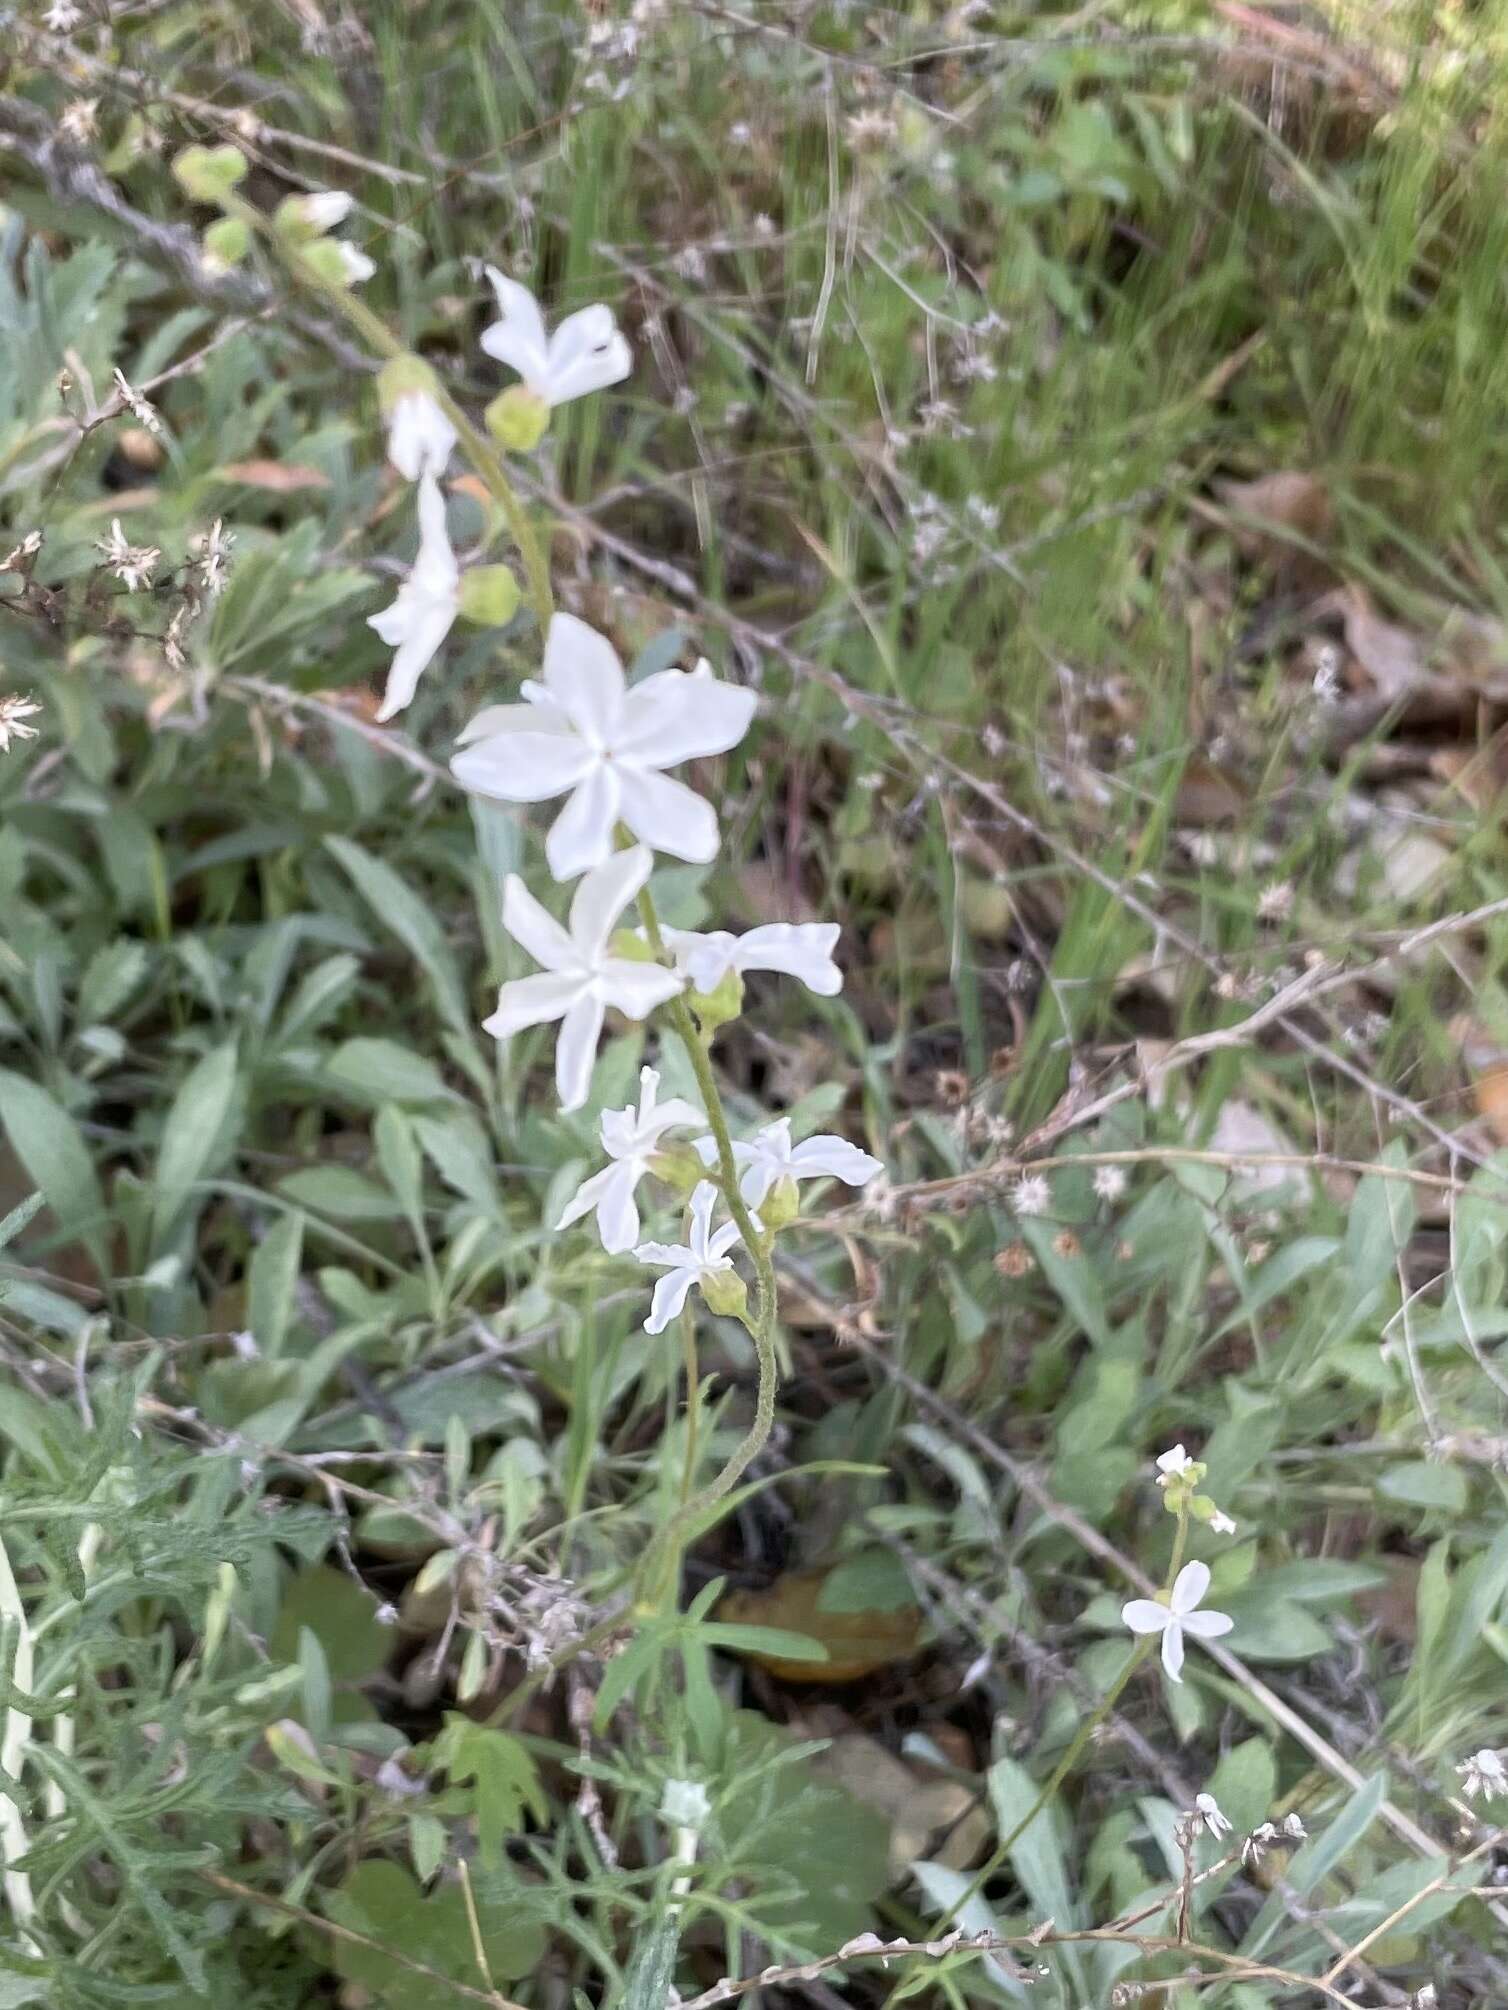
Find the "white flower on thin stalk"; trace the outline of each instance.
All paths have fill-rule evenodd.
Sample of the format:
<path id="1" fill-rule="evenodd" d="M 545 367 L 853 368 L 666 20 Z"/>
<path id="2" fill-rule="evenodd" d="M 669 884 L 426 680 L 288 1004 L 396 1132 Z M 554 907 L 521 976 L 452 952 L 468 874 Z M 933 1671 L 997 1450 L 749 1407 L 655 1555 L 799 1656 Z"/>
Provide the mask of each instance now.
<path id="1" fill-rule="evenodd" d="M 558 1232 L 594 1210 L 603 1249 L 614 1254 L 629 1250 L 638 1239 L 640 1224 L 635 1192 L 667 1132 L 679 1128 L 702 1128 L 706 1121 L 703 1113 L 685 1099 L 673 1098 L 658 1104 L 659 1073 L 647 1065 L 640 1073 L 641 1092 L 638 1106 L 603 1112 L 600 1125 L 601 1141 L 612 1163 L 583 1182 L 555 1224 Z"/>
<path id="2" fill-rule="evenodd" d="M 537 303 L 530 290 L 490 265 L 485 270 L 497 299 L 501 318 L 484 331 L 479 341 L 486 353 L 513 368 L 531 392 L 553 407 L 624 380 L 632 369 L 632 353 L 609 307 L 599 303 L 565 317 L 550 336 Z"/>
<path id="3" fill-rule="evenodd" d="M 496 1009 L 483 1028 L 503 1040 L 530 1026 L 561 1022 L 556 1051 L 556 1080 L 563 1111 L 579 1108 L 586 1100 L 597 1045 L 608 1005 L 639 1021 L 681 989 L 681 979 L 660 965 L 612 955 L 608 944 L 622 911 L 648 881 L 653 857 L 645 847 L 618 852 L 586 875 L 575 890 L 566 928 L 552 918 L 514 874 L 505 883 L 502 919 L 505 927 L 542 967 L 541 973 L 503 984 Z"/>
<path id="4" fill-rule="evenodd" d="M 1217 1840 L 1232 1832 L 1233 1825 L 1220 1809 L 1214 1797 L 1206 1791 L 1195 1795 L 1194 1811 L 1202 1825 L 1210 1836 Z"/>
<path id="5" fill-rule="evenodd" d="M 1455 1769 L 1462 1779 L 1464 1793 L 1468 1799 L 1482 1798 L 1490 1801 L 1500 1796 L 1508 1797 L 1508 1771 L 1500 1752 L 1491 1748 L 1481 1748 Z"/>
<path id="6" fill-rule="evenodd" d="M 70 34 L 83 19 L 83 10 L 71 0 L 55 0 L 40 16 L 44 27 L 56 34 Z"/>
<path id="7" fill-rule="evenodd" d="M 707 802 L 661 770 L 736 746 L 747 730 L 756 705 L 755 693 L 718 681 L 703 658 L 691 674 L 671 668 L 628 688 L 620 659 L 608 639 L 571 614 L 555 613 L 549 626 L 541 680 L 522 684 L 523 703 L 489 707 L 470 722 L 450 766 L 463 789 L 509 802 L 537 802 L 570 792 L 546 839 L 546 853 L 553 875 L 563 881 L 600 864 L 612 851 L 616 825 L 623 824 L 646 845 L 686 861 L 705 863 L 714 858 L 718 843 L 717 815 Z"/>
<path id="8" fill-rule="evenodd" d="M 634 1251 L 642 1263 L 664 1268 L 665 1274 L 657 1281 L 644 1331 L 652 1335 L 662 1333 L 682 1309 L 693 1286 L 705 1290 L 708 1281 L 734 1269 L 730 1252 L 739 1241 L 739 1228 L 731 1220 L 715 1231 L 711 1224 L 718 1191 L 712 1182 L 701 1182 L 693 1192 L 690 1203 L 691 1225 L 687 1244 L 642 1243 Z"/>
<path id="9" fill-rule="evenodd" d="M 384 642 L 396 648 L 378 721 L 386 721 L 411 704 L 420 677 L 442 645 L 459 612 L 460 569 L 447 534 L 444 498 L 432 473 L 419 481 L 418 509 L 420 528 L 419 550 L 410 574 L 391 605 L 367 620 Z"/>
<path id="10" fill-rule="evenodd" d="M 411 390 L 398 397 L 389 416 L 387 458 L 408 481 L 416 481 L 427 475 L 441 477 L 459 437 L 455 428 L 435 399 L 424 390 Z"/>
<path id="11" fill-rule="evenodd" d="M 758 1133 L 753 1140 L 733 1143 L 734 1158 L 742 1170 L 739 1184 L 742 1197 L 750 1209 L 757 1209 L 778 1181 L 833 1177 L 860 1188 L 884 1170 L 880 1161 L 847 1140 L 834 1135 L 813 1136 L 793 1145 L 790 1119 L 782 1117 Z M 716 1163 L 717 1145 L 710 1137 L 698 1141 L 697 1149 L 707 1164 Z"/>
<path id="12" fill-rule="evenodd" d="M 160 547 L 133 547 L 123 532 L 120 518 L 112 518 L 110 536 L 98 540 L 96 546 L 105 564 L 120 583 L 131 593 L 151 586 L 154 571 L 162 556 Z"/>
<path id="13" fill-rule="evenodd" d="M 1158 1456 L 1155 1462 L 1159 1473 L 1158 1486 L 1165 1489 L 1170 1479 L 1185 1475 L 1194 1462 L 1187 1453 L 1183 1445 L 1179 1443 L 1170 1450 Z"/>
<path id="14" fill-rule="evenodd" d="M 1161 1634 L 1161 1659 L 1170 1680 L 1181 1683 L 1185 1635 L 1206 1641 L 1229 1633 L 1235 1621 L 1220 1611 L 1199 1609 L 1210 1582 L 1209 1566 L 1198 1560 L 1185 1564 L 1175 1580 L 1167 1603 L 1150 1599 L 1134 1599 L 1122 1606 L 1122 1622 L 1137 1635 Z"/>
<path id="15" fill-rule="evenodd" d="M 837 923 L 777 924 L 761 925 L 738 936 L 728 931 L 701 932 L 664 928 L 662 937 L 694 991 L 712 993 L 730 972 L 768 971 L 793 976 L 818 995 L 833 996 L 841 992 L 843 979 L 833 955 L 841 931 Z"/>

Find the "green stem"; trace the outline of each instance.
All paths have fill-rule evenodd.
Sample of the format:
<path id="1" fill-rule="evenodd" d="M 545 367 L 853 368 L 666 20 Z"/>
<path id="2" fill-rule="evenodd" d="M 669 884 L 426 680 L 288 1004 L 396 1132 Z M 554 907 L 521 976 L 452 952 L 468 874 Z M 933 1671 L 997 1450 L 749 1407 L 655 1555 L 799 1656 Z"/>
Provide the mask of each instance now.
<path id="1" fill-rule="evenodd" d="M 702 1491 L 683 1503 L 646 1553 L 642 1582 L 656 1587 L 664 1565 L 673 1570 L 681 1536 L 706 1510 L 726 1495 L 768 1442 L 774 1423 L 779 1371 L 773 1330 L 778 1300 L 769 1239 L 756 1224 L 740 1192 L 730 1130 L 708 1050 L 684 996 L 677 996 L 670 1004 L 671 1019 L 692 1066 L 717 1151 L 717 1181 L 755 1269 L 754 1304 L 743 1320 L 756 1348 L 757 1370 L 755 1413 L 748 1430 L 723 1467 Z M 651 895 L 647 888 L 639 894 L 639 910 L 650 947 L 658 959 L 665 957 L 665 944 Z"/>
<path id="2" fill-rule="evenodd" d="M 1156 1644 L 1155 1637 L 1150 1636 L 1139 1641 L 1117 1677 L 1080 1728 L 1063 1757 L 1024 1816 L 1003 1839 L 960 1897 L 947 1910 L 939 1925 L 945 1930 L 1006 1861 L 1011 1851 L 1061 1786 L 1100 1727 L 1108 1718 L 1123 1691 Z M 1180 1511 L 1165 1587 L 1169 1591 L 1182 1565 L 1187 1533 L 1187 1510 Z"/>
<path id="3" fill-rule="evenodd" d="M 554 607 L 547 555 L 510 480 L 499 453 L 438 381 L 433 396 L 456 430 L 460 446 L 500 507 L 524 566 L 531 600 L 542 629 L 547 631 Z M 295 284 L 318 297 L 377 354 L 390 359 L 410 354 L 406 346 L 362 299 L 312 269 L 263 213 L 239 197 L 228 194 L 221 200 L 226 212 L 243 220 L 268 246 Z"/>

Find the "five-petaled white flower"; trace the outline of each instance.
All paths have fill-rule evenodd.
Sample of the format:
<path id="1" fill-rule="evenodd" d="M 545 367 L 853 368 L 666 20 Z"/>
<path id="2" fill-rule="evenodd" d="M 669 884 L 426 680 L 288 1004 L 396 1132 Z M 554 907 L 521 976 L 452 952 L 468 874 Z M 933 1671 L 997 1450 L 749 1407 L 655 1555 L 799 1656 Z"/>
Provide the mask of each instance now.
<path id="1" fill-rule="evenodd" d="M 701 932 L 664 928 L 662 937 L 695 991 L 713 993 L 729 972 L 770 971 L 795 977 L 820 996 L 839 994 L 844 979 L 832 955 L 841 932 L 837 923 L 777 924 L 759 926 L 738 936 L 728 931 Z"/>
<path id="2" fill-rule="evenodd" d="M 1150 1599 L 1134 1599 L 1122 1606 L 1122 1623 L 1139 1635 L 1162 1634 L 1161 1657 L 1167 1676 L 1175 1682 L 1181 1682 L 1185 1635 L 1207 1640 L 1226 1634 L 1235 1623 L 1228 1615 L 1214 1610 L 1198 1610 L 1211 1580 L 1208 1566 L 1199 1560 L 1184 1564 L 1175 1580 L 1167 1603 Z"/>
<path id="3" fill-rule="evenodd" d="M 504 884 L 503 925 L 542 966 L 542 973 L 503 984 L 496 1010 L 483 1027 L 502 1040 L 529 1026 L 562 1022 L 556 1050 L 556 1080 L 563 1110 L 577 1109 L 586 1101 L 597 1043 L 609 1004 L 637 1021 L 678 992 L 682 980 L 660 965 L 611 955 L 608 944 L 620 913 L 648 881 L 653 857 L 645 847 L 617 852 L 581 880 L 571 903 L 568 930 L 552 918 L 514 874 Z"/>
<path id="4" fill-rule="evenodd" d="M 1220 1809 L 1214 1797 L 1205 1791 L 1195 1795 L 1194 1811 L 1208 1834 L 1217 1840 L 1232 1832 L 1233 1825 Z"/>
<path id="5" fill-rule="evenodd" d="M 704 1127 L 706 1119 L 694 1105 L 678 1097 L 657 1104 L 659 1072 L 647 1066 L 640 1071 L 641 1092 L 637 1111 L 631 1106 L 602 1113 L 600 1129 L 602 1143 L 612 1163 L 583 1182 L 555 1225 L 560 1231 L 594 1210 L 603 1248 L 611 1254 L 629 1250 L 638 1239 L 640 1224 L 635 1196 L 639 1181 L 645 1176 L 666 1132 L 678 1127 Z"/>
<path id="6" fill-rule="evenodd" d="M 1464 1792 L 1467 1798 L 1481 1797 L 1488 1800 L 1508 1795 L 1508 1772 L 1500 1752 L 1491 1748 L 1481 1748 L 1455 1769 L 1462 1778 Z"/>
<path id="7" fill-rule="evenodd" d="M 719 837 L 716 814 L 708 803 L 661 770 L 697 757 L 723 752 L 742 740 L 754 712 L 755 694 L 714 679 L 704 658 L 691 675 L 673 668 L 650 676 L 630 689 L 613 644 L 575 616 L 556 612 L 551 621 L 544 654 L 542 682 L 527 680 L 521 688 L 526 704 L 490 706 L 469 723 L 451 767 L 462 788 L 508 802 L 537 802 L 570 791 L 548 834 L 545 851 L 554 876 L 562 881 L 598 865 L 610 854 L 619 822 L 647 845 L 687 861 L 708 862 L 715 856 Z"/>
<path id="8" fill-rule="evenodd" d="M 390 606 L 367 620 L 384 642 L 396 647 L 378 720 L 386 721 L 412 702 L 419 678 L 438 652 L 456 618 L 459 608 L 460 569 L 447 534 L 444 499 L 434 475 L 427 472 L 419 482 L 420 545 L 409 577 Z"/>
<path id="9" fill-rule="evenodd" d="M 757 1209 L 778 1181 L 833 1176 L 852 1186 L 862 1187 L 883 1170 L 881 1162 L 849 1141 L 833 1135 L 814 1136 L 792 1145 L 790 1118 L 782 1117 L 756 1134 L 753 1140 L 733 1142 L 734 1158 L 742 1169 L 739 1185 L 743 1199 L 751 1209 Z M 708 1165 L 716 1162 L 717 1150 L 714 1139 L 699 1139 L 697 1149 Z"/>
<path id="10" fill-rule="evenodd" d="M 626 339 L 617 328 L 612 310 L 600 303 L 565 317 L 549 336 L 536 300 L 526 287 L 490 266 L 485 269 L 497 298 L 501 318 L 486 329 L 479 340 L 485 352 L 515 369 L 528 389 L 552 407 L 621 381 L 632 369 L 632 355 Z"/>
<path id="11" fill-rule="evenodd" d="M 1180 1442 L 1170 1450 L 1158 1456 L 1155 1462 L 1159 1473 L 1157 1484 L 1165 1488 L 1170 1479 L 1183 1476 L 1194 1463 Z"/>
<path id="12" fill-rule="evenodd" d="M 718 1191 L 712 1182 L 701 1182 L 693 1192 L 690 1203 L 691 1223 L 688 1244 L 641 1243 L 634 1252 L 642 1263 L 664 1267 L 666 1273 L 656 1282 L 649 1316 L 643 1330 L 652 1335 L 662 1332 L 681 1310 L 693 1286 L 704 1286 L 706 1279 L 734 1269 L 730 1251 L 739 1241 L 738 1227 L 732 1220 L 714 1231 L 710 1223 Z"/>
<path id="13" fill-rule="evenodd" d="M 433 397 L 423 390 L 411 390 L 398 397 L 389 416 L 388 460 L 409 482 L 427 475 L 437 477 L 442 475 L 458 437 L 455 427 Z"/>

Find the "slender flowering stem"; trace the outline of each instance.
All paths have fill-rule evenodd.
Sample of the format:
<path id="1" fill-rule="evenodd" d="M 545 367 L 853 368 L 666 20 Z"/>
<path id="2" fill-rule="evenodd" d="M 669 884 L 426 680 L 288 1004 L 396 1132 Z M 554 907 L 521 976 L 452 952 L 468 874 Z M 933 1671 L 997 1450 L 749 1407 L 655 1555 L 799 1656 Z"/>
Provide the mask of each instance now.
<path id="1" fill-rule="evenodd" d="M 30 1848 L 24 1818 L 9 1792 L 0 1798 L 0 1859 L 4 1865 L 3 1889 L 12 1916 L 24 1935 L 36 1909 L 30 1876 L 15 1866 Z M 16 1630 L 10 1678 L 13 1688 L 29 1693 L 33 1684 L 33 1645 L 26 1613 L 4 1543 L 0 1540 L 0 1617 Z M 6 1712 L 0 1742 L 0 1767 L 9 1781 L 18 1781 L 31 1738 L 32 1720 L 22 1709 L 12 1706 Z"/>
<path id="2" fill-rule="evenodd" d="M 530 598 L 542 631 L 548 628 L 554 605 L 547 555 L 510 480 L 499 453 L 438 381 L 431 394 L 456 430 L 459 444 L 501 509 L 527 574 Z M 267 243 L 295 284 L 313 292 L 378 354 L 391 360 L 409 354 L 407 347 L 372 309 L 346 288 L 326 279 L 302 260 L 262 212 L 240 198 L 228 194 L 221 199 L 226 212 L 240 218 Z"/>

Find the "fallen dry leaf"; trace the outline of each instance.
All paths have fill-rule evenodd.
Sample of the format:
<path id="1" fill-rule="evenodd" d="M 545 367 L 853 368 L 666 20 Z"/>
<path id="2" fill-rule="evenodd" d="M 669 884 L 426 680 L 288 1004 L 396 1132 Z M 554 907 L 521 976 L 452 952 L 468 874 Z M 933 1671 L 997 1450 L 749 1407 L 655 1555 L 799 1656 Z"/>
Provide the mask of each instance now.
<path id="1" fill-rule="evenodd" d="M 284 463 L 269 459 L 250 459 L 224 465 L 213 471 L 213 478 L 228 483 L 235 483 L 272 493 L 291 493 L 313 489 L 322 490 L 331 487 L 330 478 L 319 469 L 298 463 Z"/>
<path id="2" fill-rule="evenodd" d="M 765 1590 L 731 1590 L 718 1605 L 717 1618 L 732 1623 L 775 1627 L 802 1634 L 823 1644 L 830 1658 L 824 1662 L 795 1661 L 753 1652 L 747 1658 L 785 1682 L 827 1684 L 850 1683 L 914 1655 L 920 1646 L 921 1614 L 914 1604 L 890 1610 L 823 1611 L 820 1600 L 832 1571 L 820 1568 L 783 1573 Z"/>
<path id="3" fill-rule="evenodd" d="M 1249 557 L 1263 563 L 1295 584 L 1314 585 L 1333 575 L 1316 553 L 1305 546 L 1327 546 L 1334 529 L 1333 505 L 1325 482 L 1309 472 L 1281 469 L 1249 481 L 1221 480 L 1215 484 L 1216 494 L 1233 519 L 1231 529 L 1238 548 Z"/>

